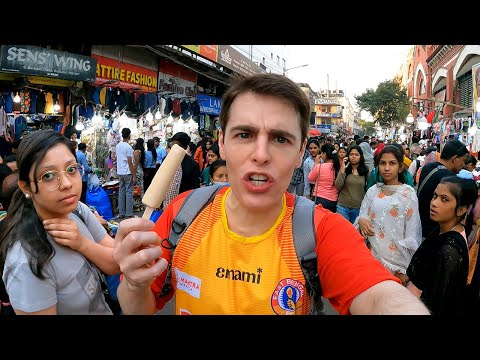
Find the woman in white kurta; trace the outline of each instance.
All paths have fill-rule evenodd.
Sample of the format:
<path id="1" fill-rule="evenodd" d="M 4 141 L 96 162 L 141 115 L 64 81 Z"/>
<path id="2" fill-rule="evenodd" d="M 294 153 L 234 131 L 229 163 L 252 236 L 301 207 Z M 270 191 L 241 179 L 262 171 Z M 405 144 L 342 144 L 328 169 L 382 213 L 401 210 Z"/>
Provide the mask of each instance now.
<path id="1" fill-rule="evenodd" d="M 402 183 L 404 177 L 402 173 L 405 170 L 402 157 L 398 149 L 393 146 L 387 146 L 379 153 L 379 172 L 385 183 L 378 182 L 368 190 L 362 202 L 359 217 L 356 222 L 362 235 L 368 237 L 369 244 L 373 255 L 382 262 L 382 264 L 406 284 L 407 278 L 405 274 L 412 257 L 421 242 L 421 224 L 418 209 L 418 199 L 414 189 L 410 186 Z"/>

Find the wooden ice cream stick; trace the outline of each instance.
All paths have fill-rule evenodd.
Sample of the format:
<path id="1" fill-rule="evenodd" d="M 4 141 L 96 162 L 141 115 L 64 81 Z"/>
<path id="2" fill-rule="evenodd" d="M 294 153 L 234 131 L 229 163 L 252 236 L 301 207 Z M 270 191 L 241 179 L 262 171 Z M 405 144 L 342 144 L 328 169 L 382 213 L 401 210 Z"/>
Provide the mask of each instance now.
<path id="1" fill-rule="evenodd" d="M 146 207 L 142 218 L 149 219 L 153 211 L 159 208 L 163 201 L 170 185 L 178 168 L 181 164 L 183 159 L 186 154 L 186 151 L 178 145 L 174 144 L 160 166 L 147 190 L 142 198 L 142 202 Z"/>

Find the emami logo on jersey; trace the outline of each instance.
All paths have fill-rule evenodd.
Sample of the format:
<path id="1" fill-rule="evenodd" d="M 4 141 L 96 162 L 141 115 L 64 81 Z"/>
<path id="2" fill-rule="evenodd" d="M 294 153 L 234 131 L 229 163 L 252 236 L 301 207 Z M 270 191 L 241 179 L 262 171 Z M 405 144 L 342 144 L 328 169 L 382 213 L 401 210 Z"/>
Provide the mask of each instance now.
<path id="1" fill-rule="evenodd" d="M 242 281 L 251 283 L 256 284 L 260 284 L 261 278 L 262 269 L 257 267 L 257 274 L 251 272 L 241 271 L 242 270 L 227 269 L 219 267 L 216 272 L 216 277 L 225 279 Z"/>

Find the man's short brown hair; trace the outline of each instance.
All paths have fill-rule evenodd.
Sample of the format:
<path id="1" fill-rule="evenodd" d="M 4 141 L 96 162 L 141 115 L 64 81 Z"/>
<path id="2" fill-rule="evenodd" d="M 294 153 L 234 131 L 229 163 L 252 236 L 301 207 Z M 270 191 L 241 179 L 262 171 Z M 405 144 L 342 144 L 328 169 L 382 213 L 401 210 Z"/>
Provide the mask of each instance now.
<path id="1" fill-rule="evenodd" d="M 219 119 L 222 132 L 225 133 L 229 118 L 229 112 L 233 102 L 240 95 L 251 92 L 255 94 L 266 95 L 282 99 L 288 104 L 294 108 L 298 115 L 298 120 L 301 131 L 301 140 L 300 145 L 303 145 L 303 140 L 306 139 L 309 127 L 310 109 L 310 104 L 307 97 L 297 84 L 288 78 L 282 75 L 269 73 L 259 74 L 247 77 L 234 77 L 231 85 L 224 95 L 222 101 L 222 106 Z"/>

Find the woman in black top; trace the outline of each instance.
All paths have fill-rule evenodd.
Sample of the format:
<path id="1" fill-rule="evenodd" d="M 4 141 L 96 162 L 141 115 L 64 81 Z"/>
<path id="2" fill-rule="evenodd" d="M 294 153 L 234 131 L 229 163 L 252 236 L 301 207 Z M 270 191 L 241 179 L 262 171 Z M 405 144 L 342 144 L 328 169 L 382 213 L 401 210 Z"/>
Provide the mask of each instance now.
<path id="1" fill-rule="evenodd" d="M 449 176 L 442 179 L 436 188 L 430 204 L 430 218 L 439 225 L 438 230 L 431 233 L 422 243 L 413 256 L 407 271 L 408 280 L 407 288 L 420 298 L 434 315 L 464 314 L 466 289 L 469 261 L 467 243 L 467 236 L 463 225 L 466 215 L 477 198 L 477 189 L 473 180 L 468 180 L 453 176 Z"/>

